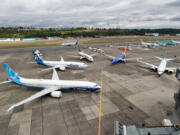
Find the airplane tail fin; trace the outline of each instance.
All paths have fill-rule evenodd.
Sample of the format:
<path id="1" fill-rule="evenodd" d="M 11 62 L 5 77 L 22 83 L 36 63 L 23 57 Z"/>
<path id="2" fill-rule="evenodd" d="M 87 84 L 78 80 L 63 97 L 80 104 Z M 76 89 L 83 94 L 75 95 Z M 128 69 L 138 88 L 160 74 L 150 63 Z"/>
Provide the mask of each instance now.
<path id="1" fill-rule="evenodd" d="M 45 65 L 42 58 L 38 57 L 40 56 L 38 55 L 33 51 L 32 53 L 33 53 L 35 60 L 37 64 Z"/>
<path id="2" fill-rule="evenodd" d="M 3 65 L 9 78 L 9 80 L 10 80 L 18 84 L 21 84 L 20 79 L 20 77 L 7 65 L 9 64 L 4 63 Z"/>
<path id="3" fill-rule="evenodd" d="M 78 45 L 79 41 L 80 40 L 76 40 L 75 45 Z"/>
<path id="4" fill-rule="evenodd" d="M 120 48 L 118 48 L 122 50 L 125 56 L 127 55 L 126 48 L 124 47 Z"/>

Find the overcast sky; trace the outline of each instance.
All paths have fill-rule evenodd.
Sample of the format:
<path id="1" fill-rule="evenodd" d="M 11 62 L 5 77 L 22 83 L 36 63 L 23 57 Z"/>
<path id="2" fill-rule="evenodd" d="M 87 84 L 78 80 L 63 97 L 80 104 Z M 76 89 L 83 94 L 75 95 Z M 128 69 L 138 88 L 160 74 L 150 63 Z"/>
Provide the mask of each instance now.
<path id="1" fill-rule="evenodd" d="M 45 27 L 53 27 L 57 28 L 66 27 L 86 27 L 117 28 L 180 28 L 180 0 L 0 0 L 0 27 L 5 26 L 22 26 Z"/>

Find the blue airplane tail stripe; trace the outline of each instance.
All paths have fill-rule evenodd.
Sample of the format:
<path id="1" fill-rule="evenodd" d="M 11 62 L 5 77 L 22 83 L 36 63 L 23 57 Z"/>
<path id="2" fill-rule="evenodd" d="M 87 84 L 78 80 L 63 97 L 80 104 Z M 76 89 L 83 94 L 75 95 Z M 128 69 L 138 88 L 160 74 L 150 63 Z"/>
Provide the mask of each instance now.
<path id="1" fill-rule="evenodd" d="M 78 39 L 75 44 L 78 45 Z"/>
<path id="2" fill-rule="evenodd" d="M 9 64 L 4 63 L 3 65 L 9 78 L 9 80 L 10 80 L 18 84 L 21 84 L 20 79 L 20 77 L 7 65 Z"/>
<path id="3" fill-rule="evenodd" d="M 33 53 L 36 63 L 42 65 L 46 66 L 46 64 L 44 64 L 44 62 L 42 58 L 40 58 L 33 50 L 32 54 Z"/>

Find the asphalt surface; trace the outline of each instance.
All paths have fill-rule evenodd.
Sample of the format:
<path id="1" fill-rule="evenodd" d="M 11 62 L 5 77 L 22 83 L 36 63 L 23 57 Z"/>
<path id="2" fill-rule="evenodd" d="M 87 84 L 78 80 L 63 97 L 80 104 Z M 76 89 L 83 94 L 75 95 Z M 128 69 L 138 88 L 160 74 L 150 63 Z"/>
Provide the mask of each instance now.
<path id="1" fill-rule="evenodd" d="M 102 108 L 102 119 L 101 130 L 103 135 L 108 135 L 113 134 L 115 120 L 119 120 L 121 124 L 134 124 L 141 128 L 143 122 L 148 126 L 160 125 L 162 120 L 165 118 L 169 118 L 175 125 L 180 123 L 179 111 L 175 112 L 169 115 L 166 115 L 166 110 L 174 107 L 174 102 L 173 95 L 178 89 L 179 84 L 174 75 L 169 75 L 166 73 L 159 77 L 156 73 L 151 71 L 143 65 L 136 62 L 119 63 L 115 65 L 112 65 L 110 60 L 103 55 L 98 55 L 94 57 L 95 61 L 92 63 L 82 60 L 82 61 L 90 66 L 83 70 L 72 70 L 68 69 L 64 72 L 58 71 L 59 78 L 66 80 L 86 80 L 94 82 L 100 85 L 101 80 L 100 73 L 103 68 L 103 85 Z M 94 93 L 83 91 L 62 91 L 63 95 L 61 99 L 53 98 L 49 95 L 40 98 L 16 108 L 13 111 L 7 112 L 7 109 L 12 105 L 34 94 L 42 89 L 40 89 L 21 87 L 11 83 L 9 84 L 0 85 L 0 135 L 58 135 L 88 135 L 97 134 L 98 130 L 99 110 L 100 101 L 99 96 L 99 92 Z M 8 63 L 11 68 L 22 77 L 31 78 L 37 78 L 50 79 L 52 76 L 52 71 L 47 71 L 38 73 L 39 69 L 46 69 L 43 66 L 31 63 L 34 59 L 31 52 L 32 51 L 29 47 L 28 49 L 8 50 L 0 54 L 0 82 L 6 80 L 7 75 L 3 67 L 3 63 Z M 145 61 L 158 65 L 160 61 L 152 57 L 155 56 L 161 56 L 167 50 L 167 57 L 172 57 L 179 54 L 180 47 L 176 46 L 177 47 L 168 47 L 151 49 L 145 50 L 140 47 L 133 47 L 133 50 L 127 52 L 127 58 L 143 57 Z M 70 47 L 52 47 L 50 48 L 39 48 L 45 60 L 59 60 L 62 55 L 65 61 L 80 61 L 80 59 L 72 58 L 68 55 L 77 55 L 77 50 Z M 117 56 L 121 54 L 119 49 L 108 47 L 101 47 L 108 55 Z M 180 65 L 172 61 L 167 63 L 169 67 L 179 66 Z M 89 50 L 83 50 L 89 54 L 95 53 Z"/>

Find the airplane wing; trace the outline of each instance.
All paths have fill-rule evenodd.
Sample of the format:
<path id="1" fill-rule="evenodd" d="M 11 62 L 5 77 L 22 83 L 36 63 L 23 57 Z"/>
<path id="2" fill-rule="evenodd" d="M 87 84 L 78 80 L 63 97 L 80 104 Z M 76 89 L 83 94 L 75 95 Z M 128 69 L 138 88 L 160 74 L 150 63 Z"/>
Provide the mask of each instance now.
<path id="1" fill-rule="evenodd" d="M 156 58 L 160 60 L 161 60 L 163 59 L 157 56 L 153 56 Z"/>
<path id="2" fill-rule="evenodd" d="M 175 58 L 167 58 L 166 60 L 168 61 L 177 59 Z"/>
<path id="3" fill-rule="evenodd" d="M 166 71 L 176 72 L 176 69 L 178 68 L 172 67 L 168 68 L 166 68 Z"/>
<path id="4" fill-rule="evenodd" d="M 139 62 L 146 65 L 153 67 L 158 68 L 157 66 L 143 61 L 137 60 Z"/>
<path id="5" fill-rule="evenodd" d="M 24 104 L 38 98 L 50 93 L 59 89 L 60 88 L 55 87 L 52 87 L 45 89 L 31 96 L 30 97 L 23 100 L 11 106 L 8 110 L 9 111 L 15 108 L 16 107 Z"/>
<path id="6" fill-rule="evenodd" d="M 9 80 L 7 81 L 1 82 L 0 85 L 3 84 L 5 84 L 13 81 Z"/>
<path id="7" fill-rule="evenodd" d="M 114 59 L 115 57 L 105 54 L 104 55 L 111 59 Z"/>
<path id="8" fill-rule="evenodd" d="M 140 58 L 125 58 L 126 61 L 137 61 L 137 59 L 142 59 Z"/>
<path id="9" fill-rule="evenodd" d="M 59 80 L 59 77 L 56 71 L 56 69 L 53 69 L 52 81 L 53 80 Z"/>
<path id="10" fill-rule="evenodd" d="M 97 53 L 89 55 L 93 57 L 96 56 L 97 54 Z"/>
<path id="11" fill-rule="evenodd" d="M 59 69 L 63 71 L 67 68 L 66 67 L 61 65 L 58 65 L 53 67 L 40 70 L 39 72 L 50 70 L 59 68 Z"/>

